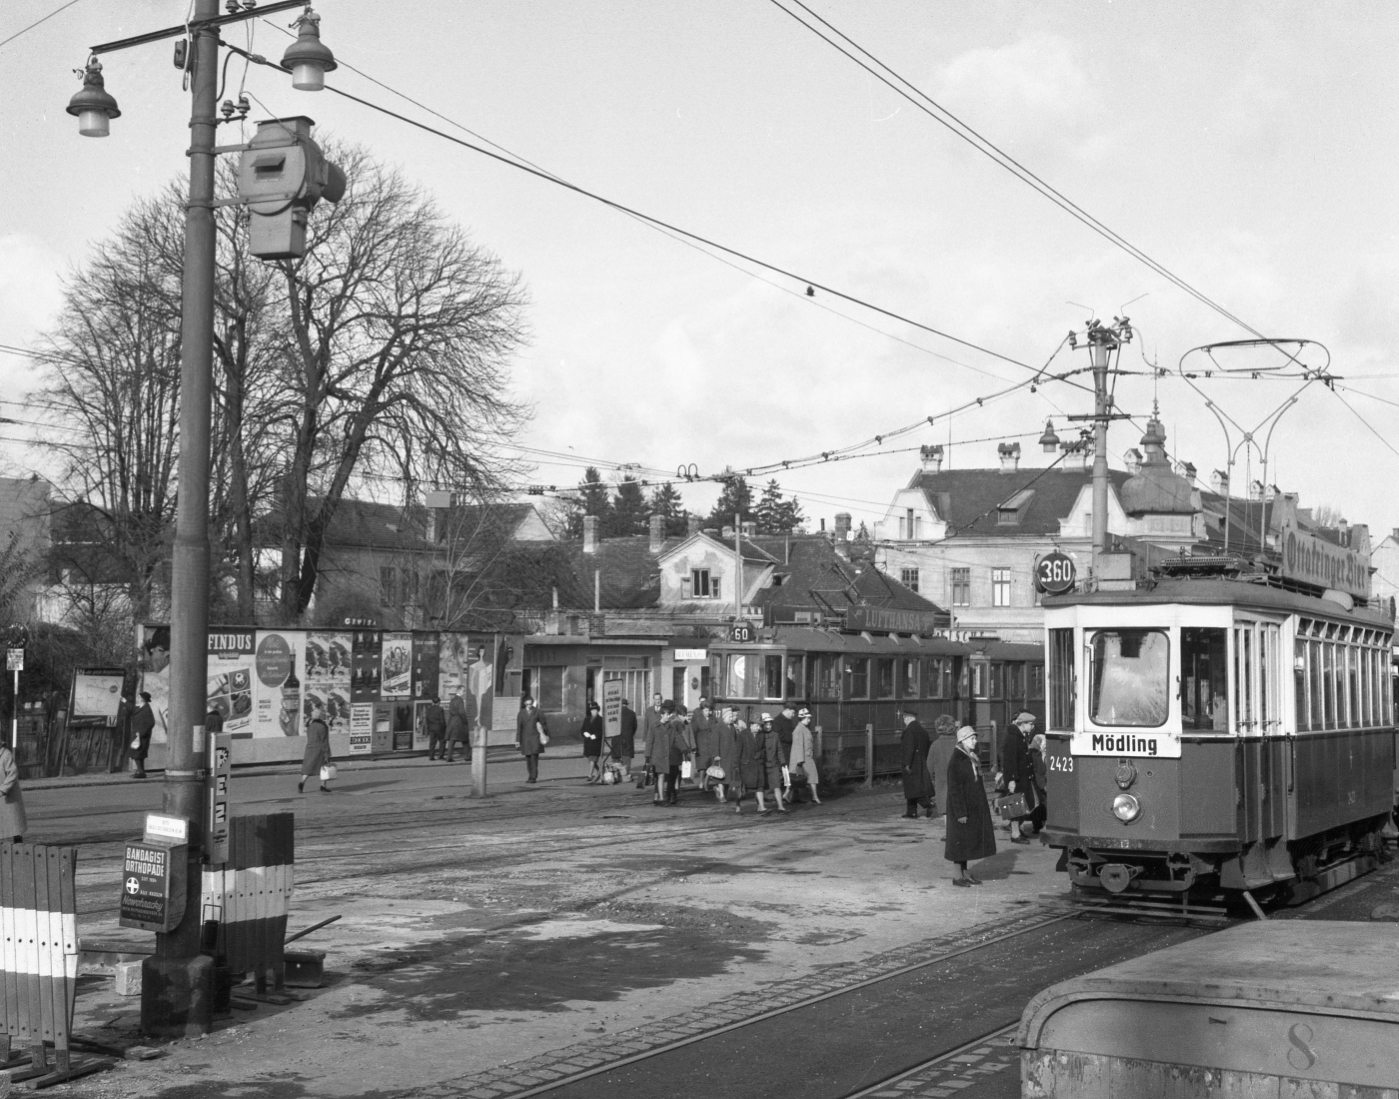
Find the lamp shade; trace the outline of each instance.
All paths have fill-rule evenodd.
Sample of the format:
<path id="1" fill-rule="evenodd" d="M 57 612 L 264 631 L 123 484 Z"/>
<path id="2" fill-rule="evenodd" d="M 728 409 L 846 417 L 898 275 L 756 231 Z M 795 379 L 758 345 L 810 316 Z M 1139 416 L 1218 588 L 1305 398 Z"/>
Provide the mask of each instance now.
<path id="1" fill-rule="evenodd" d="M 89 62 L 83 74 L 83 87 L 72 97 L 66 111 L 78 118 L 80 135 L 92 137 L 104 137 L 110 134 L 110 120 L 121 115 L 116 99 L 105 90 L 101 62 L 94 57 Z"/>
<path id="2" fill-rule="evenodd" d="M 283 67 L 291 70 L 293 87 L 299 90 L 319 91 L 324 89 L 324 74 L 338 67 L 333 54 L 320 40 L 319 29 L 320 17 L 309 7 L 297 22 L 299 38 L 285 50 L 281 63 Z"/>

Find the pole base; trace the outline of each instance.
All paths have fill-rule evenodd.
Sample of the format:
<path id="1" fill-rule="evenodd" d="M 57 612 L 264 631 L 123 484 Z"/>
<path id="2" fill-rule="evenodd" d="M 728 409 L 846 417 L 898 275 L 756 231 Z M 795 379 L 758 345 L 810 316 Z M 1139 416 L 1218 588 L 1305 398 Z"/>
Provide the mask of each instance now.
<path id="1" fill-rule="evenodd" d="M 142 977 L 141 1032 L 149 1037 L 167 1040 L 208 1034 L 212 1031 L 215 988 L 213 959 L 204 954 L 192 958 L 178 959 L 155 956 L 143 960 Z"/>

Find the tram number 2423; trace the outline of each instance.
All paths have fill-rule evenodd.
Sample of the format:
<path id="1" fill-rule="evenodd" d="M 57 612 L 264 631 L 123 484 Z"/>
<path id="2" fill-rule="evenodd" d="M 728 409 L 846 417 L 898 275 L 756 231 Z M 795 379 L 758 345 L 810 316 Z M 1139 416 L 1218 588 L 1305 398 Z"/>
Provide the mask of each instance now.
<path id="1" fill-rule="evenodd" d="M 1047 770 L 1051 771 L 1072 772 L 1074 769 L 1074 758 L 1070 755 L 1049 755 L 1045 760 Z"/>

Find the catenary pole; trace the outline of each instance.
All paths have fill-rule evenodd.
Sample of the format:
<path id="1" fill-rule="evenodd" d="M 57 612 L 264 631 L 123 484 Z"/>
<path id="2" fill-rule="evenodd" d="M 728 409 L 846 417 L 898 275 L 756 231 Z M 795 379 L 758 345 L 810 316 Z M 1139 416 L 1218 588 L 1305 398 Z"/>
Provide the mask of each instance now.
<path id="1" fill-rule="evenodd" d="M 200 878 L 203 823 L 209 567 L 209 488 L 212 352 L 214 330 L 216 117 L 219 37 L 216 27 L 205 25 L 194 30 L 190 143 L 190 186 L 185 218 L 180 381 L 180 444 L 177 509 L 171 580 L 171 646 L 168 750 L 162 801 L 164 813 L 191 822 L 185 913 L 176 929 L 157 936 L 157 952 L 143 973 L 142 1030 L 149 1035 L 171 1037 L 208 1032 L 212 1026 L 212 960 L 200 954 Z M 219 0 L 195 0 L 192 23 L 219 16 Z"/>
<path id="2" fill-rule="evenodd" d="M 1107 547 L 1109 474 L 1107 452 L 1108 430 L 1108 399 L 1107 386 L 1109 345 L 1101 340 L 1095 340 L 1089 343 L 1095 396 L 1094 458 L 1092 474 L 1092 570 L 1095 587 L 1100 579 L 1101 558 Z"/>

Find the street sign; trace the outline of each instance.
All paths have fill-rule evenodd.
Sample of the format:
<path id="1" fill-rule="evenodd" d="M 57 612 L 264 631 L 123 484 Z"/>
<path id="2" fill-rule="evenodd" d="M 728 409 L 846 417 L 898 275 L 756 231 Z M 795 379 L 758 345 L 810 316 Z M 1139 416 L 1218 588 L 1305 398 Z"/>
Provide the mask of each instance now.
<path id="1" fill-rule="evenodd" d="M 121 926 L 161 932 L 173 930 L 183 917 L 186 900 L 186 867 L 187 849 L 186 845 L 157 842 L 128 841 L 125 848 L 119 916 Z"/>
<path id="2" fill-rule="evenodd" d="M 1052 551 L 1039 559 L 1035 569 L 1035 587 L 1042 593 L 1054 595 L 1064 594 L 1073 590 L 1076 580 L 1076 566 L 1072 558 L 1059 551 Z"/>
<path id="3" fill-rule="evenodd" d="M 7 651 L 7 672 L 20 672 L 24 670 L 24 664 L 25 650 L 22 648 L 9 648 Z"/>
<path id="4" fill-rule="evenodd" d="M 229 862 L 229 790 L 231 775 L 232 734 L 217 734 L 211 738 L 208 799 L 208 819 L 206 823 L 206 861 L 213 866 Z"/>
<path id="5" fill-rule="evenodd" d="M 736 622 L 730 625 L 728 639 L 735 642 L 746 643 L 754 641 L 756 636 L 755 628 L 748 622 Z"/>

